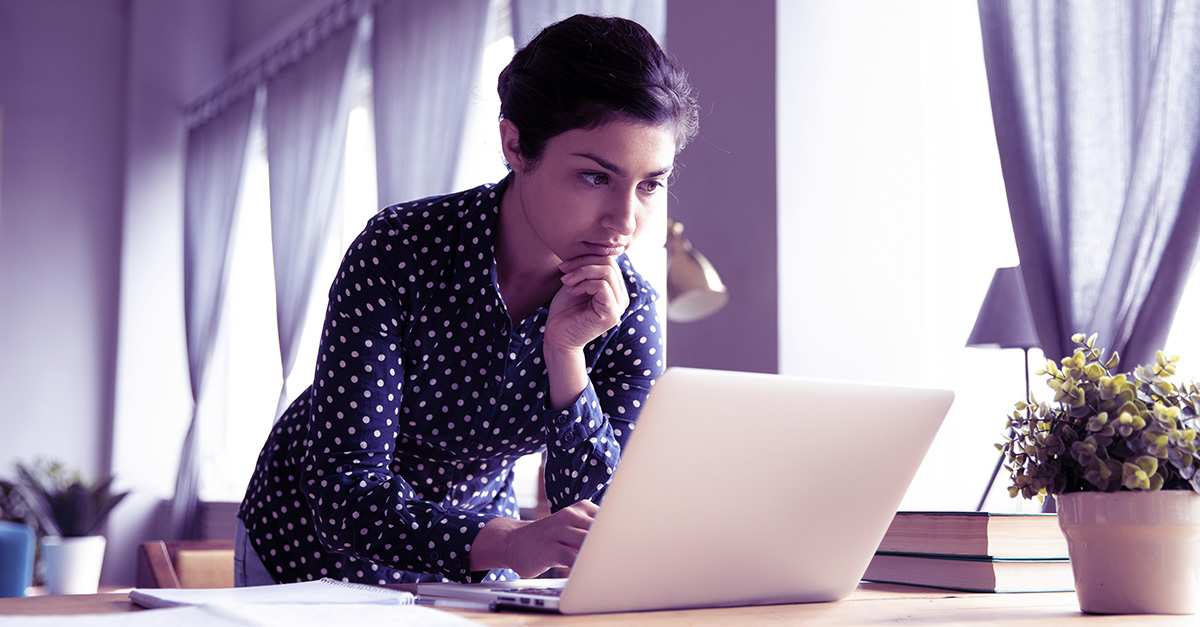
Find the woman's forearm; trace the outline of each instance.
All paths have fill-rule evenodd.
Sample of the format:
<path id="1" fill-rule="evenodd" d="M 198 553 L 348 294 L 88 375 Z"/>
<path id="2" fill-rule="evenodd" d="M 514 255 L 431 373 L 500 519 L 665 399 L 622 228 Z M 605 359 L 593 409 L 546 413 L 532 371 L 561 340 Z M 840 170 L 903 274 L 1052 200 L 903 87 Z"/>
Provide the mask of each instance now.
<path id="1" fill-rule="evenodd" d="M 544 346 L 544 353 L 549 381 L 550 409 L 557 411 L 573 405 L 589 384 L 585 358 L 582 349 L 557 349 L 550 346 Z"/>
<path id="2" fill-rule="evenodd" d="M 484 525 L 475 539 L 470 550 L 470 570 L 475 572 L 500 568 L 507 568 L 507 545 L 511 532 L 518 527 L 529 523 L 507 518 L 495 518 Z"/>

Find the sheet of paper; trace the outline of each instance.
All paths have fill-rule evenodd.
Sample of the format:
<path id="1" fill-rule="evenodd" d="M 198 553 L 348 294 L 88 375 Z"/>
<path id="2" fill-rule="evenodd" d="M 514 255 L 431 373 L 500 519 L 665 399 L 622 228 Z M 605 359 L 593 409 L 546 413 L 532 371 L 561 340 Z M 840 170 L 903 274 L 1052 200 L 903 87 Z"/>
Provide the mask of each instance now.
<path id="1" fill-rule="evenodd" d="M 3 626 L 8 627 L 77 627 L 83 625 L 91 627 L 143 627 L 169 625 L 174 627 L 213 626 L 231 625 L 227 619 L 217 617 L 199 606 L 160 609 L 107 614 L 77 615 L 3 616 Z"/>
<path id="2" fill-rule="evenodd" d="M 185 606 L 110 614 L 43 616 L 5 616 L 2 621 L 5 627 L 77 627 L 84 624 L 90 627 L 159 627 L 165 625 L 176 627 L 326 627 L 333 625 L 403 625 L 407 627 L 479 627 L 483 624 L 457 615 L 422 606 L 410 605 L 342 604 L 236 604 Z"/>
<path id="3" fill-rule="evenodd" d="M 294 627 L 301 626 L 328 627 L 332 625 L 366 625 L 418 627 L 479 627 L 481 623 L 447 612 L 424 606 L 412 605 L 258 605 L 240 604 L 242 605 L 208 606 L 203 608 L 232 620 L 257 627 Z"/>

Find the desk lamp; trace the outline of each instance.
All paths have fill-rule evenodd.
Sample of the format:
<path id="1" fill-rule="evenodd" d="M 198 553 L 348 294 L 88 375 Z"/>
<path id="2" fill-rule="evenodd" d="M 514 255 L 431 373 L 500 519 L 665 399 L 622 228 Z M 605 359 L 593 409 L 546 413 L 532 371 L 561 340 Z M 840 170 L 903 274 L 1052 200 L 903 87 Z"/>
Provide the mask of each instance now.
<path id="1" fill-rule="evenodd" d="M 690 322 L 708 317 L 723 307 L 728 301 L 727 291 L 714 267 L 705 257 L 693 248 L 691 242 L 682 236 L 683 224 L 672 220 L 668 222 L 667 244 L 668 255 L 666 284 L 668 295 L 667 319 L 674 322 Z"/>
<path id="2" fill-rule="evenodd" d="M 984 348 L 1022 348 L 1024 355 L 1025 400 L 1030 397 L 1029 350 L 1040 345 L 1033 321 L 1023 280 L 1019 267 L 1004 267 L 996 269 L 973 328 L 965 346 Z M 995 481 L 1003 462 L 1003 454 L 998 461 L 980 500 L 976 511 L 982 511 L 985 500 Z"/>

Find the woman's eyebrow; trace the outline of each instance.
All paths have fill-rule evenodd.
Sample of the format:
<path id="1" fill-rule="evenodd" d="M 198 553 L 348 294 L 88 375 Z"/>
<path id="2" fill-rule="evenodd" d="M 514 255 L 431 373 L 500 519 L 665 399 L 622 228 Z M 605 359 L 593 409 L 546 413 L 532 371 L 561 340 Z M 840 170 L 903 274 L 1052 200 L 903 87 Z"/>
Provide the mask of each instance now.
<path id="1" fill-rule="evenodd" d="M 609 171 L 619 176 L 628 176 L 628 172 L 622 167 L 608 161 L 592 153 L 572 153 L 573 156 L 577 156 L 589 159 L 597 163 L 600 167 Z M 645 176 L 651 178 L 662 176 L 670 173 L 673 168 L 673 164 L 656 171 L 647 173 Z"/>

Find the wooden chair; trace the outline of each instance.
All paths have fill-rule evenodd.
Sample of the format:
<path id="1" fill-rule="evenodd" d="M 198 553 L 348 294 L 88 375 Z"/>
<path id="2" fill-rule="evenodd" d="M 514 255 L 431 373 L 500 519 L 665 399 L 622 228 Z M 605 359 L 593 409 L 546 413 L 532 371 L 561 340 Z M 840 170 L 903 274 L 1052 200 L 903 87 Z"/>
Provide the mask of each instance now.
<path id="1" fill-rule="evenodd" d="M 145 588 L 224 588 L 233 587 L 234 557 L 234 540 L 200 540 L 199 541 L 149 542 L 142 544 L 139 550 L 137 586 Z"/>

